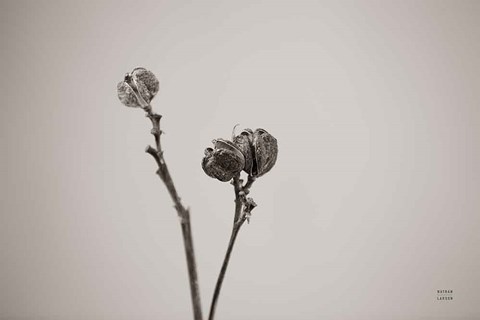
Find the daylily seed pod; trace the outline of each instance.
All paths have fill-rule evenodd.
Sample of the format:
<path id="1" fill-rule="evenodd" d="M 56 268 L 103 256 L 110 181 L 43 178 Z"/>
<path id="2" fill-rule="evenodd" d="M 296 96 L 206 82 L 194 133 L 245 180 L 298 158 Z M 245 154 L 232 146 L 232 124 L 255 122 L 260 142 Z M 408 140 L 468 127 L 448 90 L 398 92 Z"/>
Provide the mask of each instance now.
<path id="1" fill-rule="evenodd" d="M 129 107 L 142 108 L 148 107 L 151 101 L 159 91 L 159 82 L 153 73 L 143 68 L 137 67 L 132 72 L 125 75 L 124 80 L 117 85 L 117 93 L 120 100 L 123 104 Z"/>
<path id="2" fill-rule="evenodd" d="M 245 129 L 238 135 L 232 135 L 233 142 L 228 140 L 220 139 L 213 140 L 214 149 L 208 147 L 205 151 L 205 156 L 202 162 L 202 166 L 205 172 L 210 176 L 222 181 L 228 181 L 241 171 L 243 170 L 249 175 L 253 177 L 259 177 L 270 171 L 275 164 L 278 154 L 278 147 L 277 140 L 265 130 L 260 128 L 253 131 L 250 129 Z"/>
<path id="3" fill-rule="evenodd" d="M 217 179 L 223 182 L 226 182 L 230 180 L 237 174 L 242 171 L 245 166 L 245 159 L 241 151 L 230 141 L 222 139 L 217 139 L 213 141 L 214 149 L 210 148 L 205 149 L 205 156 L 202 161 L 202 167 L 205 173 L 209 176 Z"/>

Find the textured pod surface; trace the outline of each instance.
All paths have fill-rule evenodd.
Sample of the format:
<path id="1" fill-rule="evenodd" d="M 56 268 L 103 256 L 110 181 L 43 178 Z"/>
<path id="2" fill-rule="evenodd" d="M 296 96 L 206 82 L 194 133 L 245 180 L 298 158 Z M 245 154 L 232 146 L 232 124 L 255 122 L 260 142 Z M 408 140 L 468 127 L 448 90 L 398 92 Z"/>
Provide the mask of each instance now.
<path id="1" fill-rule="evenodd" d="M 148 92 L 148 102 L 150 102 L 155 96 L 158 93 L 159 89 L 159 82 L 155 75 L 150 71 L 149 71 L 144 68 L 135 68 L 132 72 L 132 78 L 138 83 L 136 84 L 140 84 L 146 88 L 146 92 Z"/>
<path id="2" fill-rule="evenodd" d="M 221 139 L 213 140 L 214 148 L 207 148 L 205 151 L 205 156 L 202 161 L 202 167 L 205 173 L 209 176 L 217 179 L 223 182 L 226 182 L 230 180 L 237 174 L 242 171 L 245 165 L 245 160 L 243 155 L 231 141 Z"/>
<path id="3" fill-rule="evenodd" d="M 270 171 L 273 167 L 275 165 L 278 153 L 278 147 L 277 140 L 270 134 L 266 130 L 262 129 L 256 129 L 253 135 L 254 164 L 252 171 L 253 175 L 259 177 Z"/>
<path id="4" fill-rule="evenodd" d="M 117 84 L 117 91 L 118 97 L 123 104 L 128 107 L 140 107 L 140 105 L 135 94 L 133 89 L 127 84 L 123 81 Z"/>
<path id="5" fill-rule="evenodd" d="M 233 142 L 243 154 L 245 158 L 245 164 L 244 171 L 248 173 L 248 174 L 252 174 L 253 164 L 254 163 L 253 158 L 253 131 L 250 129 L 245 129 L 238 135 L 233 137 Z"/>
<path id="6" fill-rule="evenodd" d="M 143 68 L 135 68 L 130 74 L 126 74 L 124 80 L 117 85 L 117 93 L 118 97 L 123 104 L 129 107 L 144 108 L 148 106 L 159 90 L 159 82 L 153 73 Z"/>

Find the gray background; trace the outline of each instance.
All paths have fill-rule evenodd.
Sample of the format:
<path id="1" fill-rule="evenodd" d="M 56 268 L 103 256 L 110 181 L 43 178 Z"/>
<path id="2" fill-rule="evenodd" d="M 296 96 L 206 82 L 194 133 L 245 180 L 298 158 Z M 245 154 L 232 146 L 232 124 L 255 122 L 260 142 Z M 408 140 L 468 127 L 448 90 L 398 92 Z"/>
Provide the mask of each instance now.
<path id="1" fill-rule="evenodd" d="M 252 193 L 258 204 L 250 224 L 241 231 L 226 278 L 217 314 L 220 319 L 479 319 L 480 261 L 480 165 L 480 85 L 480 1 L 356 2 L 276 1 L 85 1 L 80 2 L 2 1 L 0 5 L 1 43 L 1 113 L 0 319 L 190 319 L 191 313 L 185 260 L 178 223 L 170 199 L 155 173 L 154 161 L 142 151 L 152 140 L 149 123 L 141 111 L 121 106 L 116 96 L 116 85 L 131 68 L 143 65 L 158 75 L 162 88 L 152 105 L 163 117 L 165 155 L 185 204 L 191 207 L 204 312 L 208 306 L 227 243 L 233 215 L 233 193 L 231 186 L 205 176 L 199 163 L 212 138 L 229 137 L 233 126 L 265 128 L 278 138 L 280 151 L 276 167 L 253 186 Z M 454 301 L 442 302 L 436 300 L 436 289 L 454 289 Z"/>

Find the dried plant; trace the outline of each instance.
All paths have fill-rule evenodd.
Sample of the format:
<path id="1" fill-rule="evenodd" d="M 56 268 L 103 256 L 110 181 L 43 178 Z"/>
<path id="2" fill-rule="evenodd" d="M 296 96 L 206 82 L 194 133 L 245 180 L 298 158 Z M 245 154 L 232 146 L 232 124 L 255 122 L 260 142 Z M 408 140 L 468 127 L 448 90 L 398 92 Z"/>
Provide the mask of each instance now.
<path id="1" fill-rule="evenodd" d="M 245 129 L 238 135 L 232 134 L 231 140 L 218 138 L 213 141 L 213 147 L 206 148 L 204 157 L 202 161 L 202 168 L 207 175 L 222 182 L 230 181 L 233 186 L 235 198 L 235 207 L 232 231 L 227 250 L 216 284 L 212 300 L 208 319 L 213 320 L 219 296 L 230 258 L 238 234 L 245 221 L 249 222 L 252 211 L 257 205 L 251 197 L 247 197 L 255 180 L 270 171 L 276 163 L 278 152 L 277 140 L 264 129 Z M 193 243 L 189 209 L 184 207 L 181 202 L 165 161 L 160 139 L 162 132 L 160 128 L 160 121 L 162 116 L 153 112 L 150 102 L 159 91 L 159 82 L 153 73 L 143 68 L 136 68 L 131 72 L 125 75 L 124 80 L 117 85 L 117 93 L 121 102 L 128 107 L 143 109 L 153 125 L 151 132 L 155 139 L 155 147 L 149 146 L 145 149 L 154 159 L 158 166 L 157 174 L 164 183 L 174 203 L 181 225 L 187 262 L 194 318 L 196 320 L 202 320 L 201 304 Z M 242 170 L 248 175 L 245 184 L 241 176 Z"/>

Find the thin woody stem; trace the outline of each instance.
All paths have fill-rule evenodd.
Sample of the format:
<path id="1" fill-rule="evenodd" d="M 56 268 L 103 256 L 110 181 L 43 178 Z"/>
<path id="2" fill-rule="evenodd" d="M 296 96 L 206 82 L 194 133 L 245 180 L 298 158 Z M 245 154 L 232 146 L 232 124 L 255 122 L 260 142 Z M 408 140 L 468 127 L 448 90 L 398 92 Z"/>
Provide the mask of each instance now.
<path id="1" fill-rule="evenodd" d="M 145 109 L 147 116 L 151 121 L 153 127 L 151 131 L 155 138 L 156 148 L 148 146 L 146 150 L 155 160 L 158 166 L 157 174 L 164 183 L 172 199 L 179 218 L 180 220 L 184 244 L 187 263 L 189 278 L 191 296 L 194 316 L 194 320 L 202 320 L 201 302 L 200 297 L 198 277 L 197 273 L 190 220 L 190 216 L 189 209 L 184 207 L 178 194 L 170 174 L 166 163 L 164 159 L 160 138 L 162 132 L 160 128 L 160 124 L 161 116 L 153 112 L 151 106 L 147 106 Z"/>
<path id="2" fill-rule="evenodd" d="M 239 174 L 233 178 L 233 182 L 235 195 L 235 210 L 233 226 L 231 235 L 224 260 L 218 277 L 213 296 L 210 309 L 208 320 L 213 320 L 214 318 L 219 296 L 223 282 L 236 239 L 241 227 L 247 219 L 249 212 L 244 212 L 248 205 L 244 206 L 247 202 L 245 195 L 255 179 L 252 179 L 251 183 L 247 183 L 244 187 L 241 182 Z M 248 207 L 249 211 L 253 209 L 253 207 Z"/>

